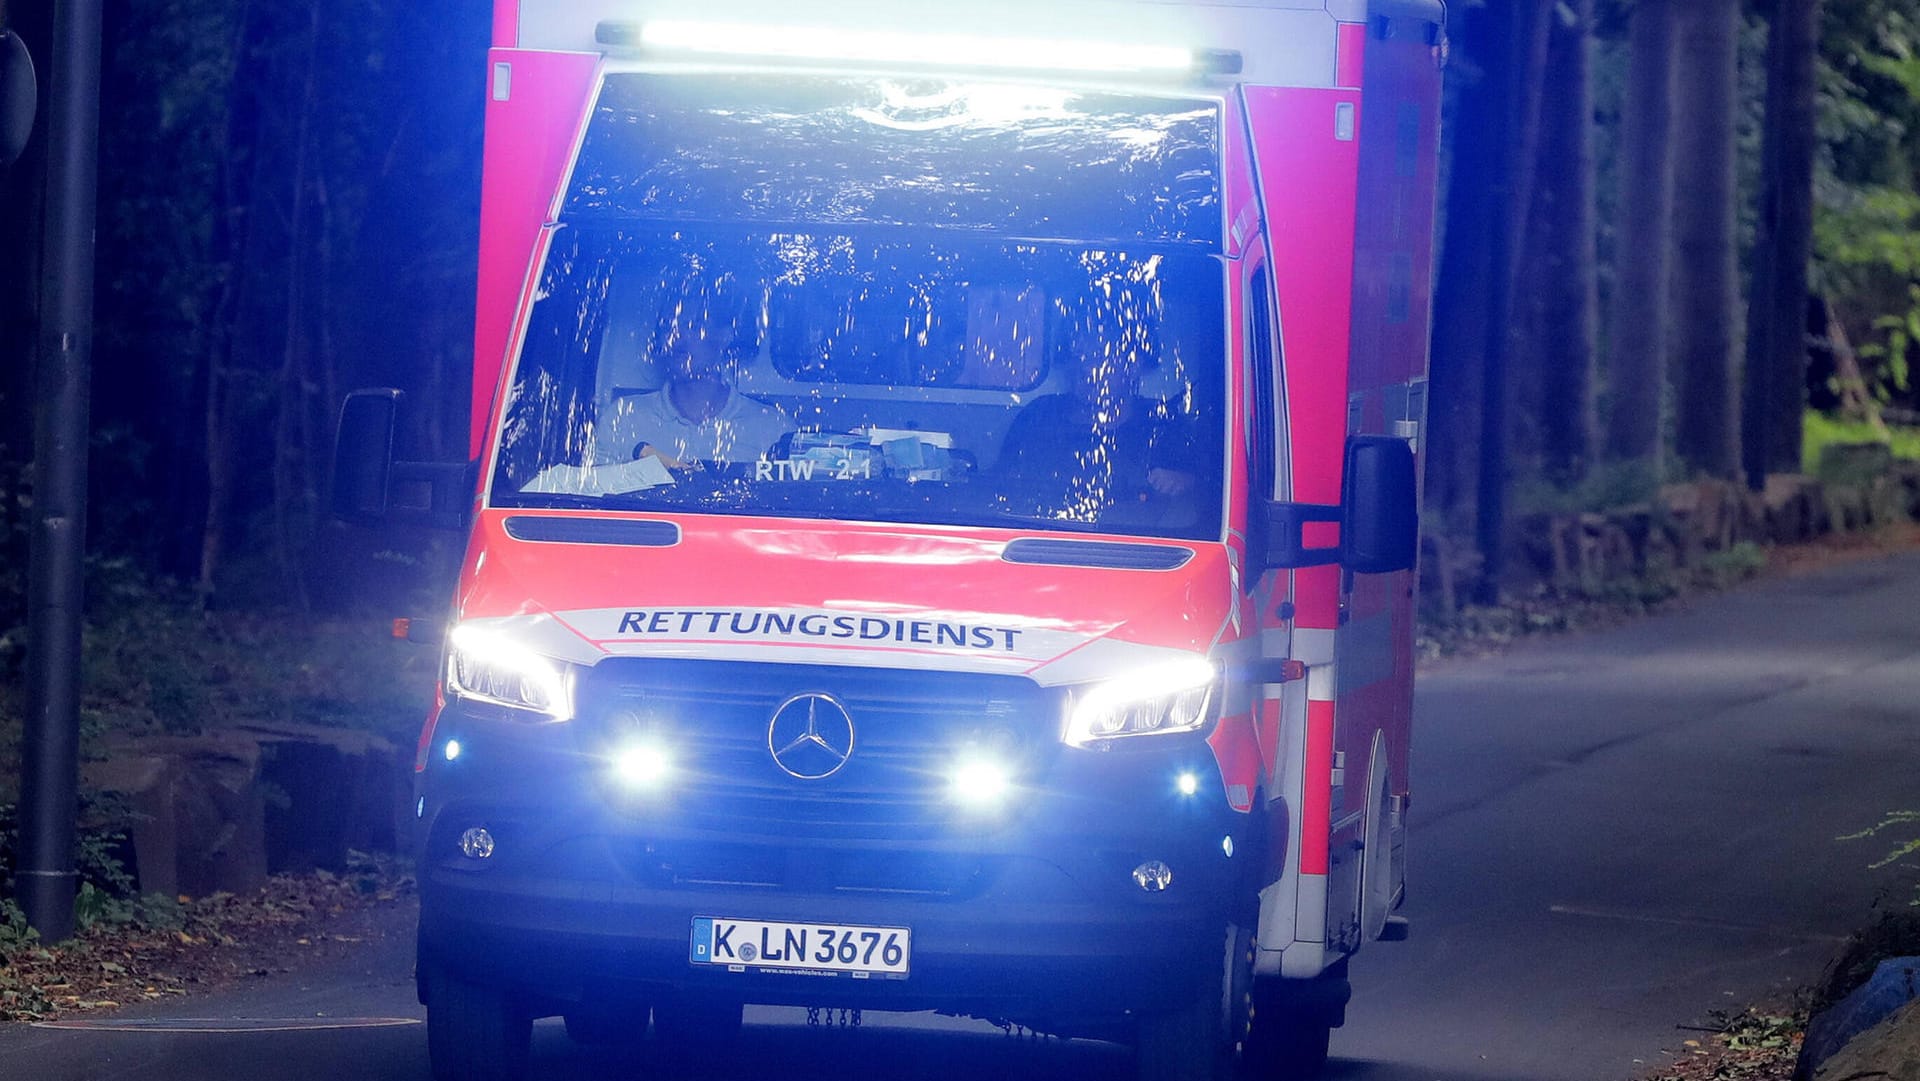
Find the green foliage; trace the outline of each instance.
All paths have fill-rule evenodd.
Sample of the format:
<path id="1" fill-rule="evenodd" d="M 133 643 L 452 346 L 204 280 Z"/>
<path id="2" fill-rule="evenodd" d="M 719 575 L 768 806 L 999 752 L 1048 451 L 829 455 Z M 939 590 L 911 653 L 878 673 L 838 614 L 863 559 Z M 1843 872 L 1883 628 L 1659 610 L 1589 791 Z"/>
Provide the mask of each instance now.
<path id="1" fill-rule="evenodd" d="M 1574 484 L 1555 484 L 1540 478 L 1525 479 L 1516 483 L 1512 500 L 1513 512 L 1520 517 L 1535 514 L 1601 513 L 1649 503 L 1668 479 L 1648 462 L 1599 462 Z"/>
<path id="2" fill-rule="evenodd" d="M 1855 4 L 1827 5 L 1821 41 L 1820 118 L 1821 153 L 1817 164 L 1813 286 L 1832 300 L 1837 312 L 1863 344 L 1859 351 L 1868 383 L 1880 400 L 1912 405 L 1915 401 L 1909 354 L 1920 342 L 1920 4 L 1913 0 L 1861 0 Z"/>
<path id="3" fill-rule="evenodd" d="M 1898 865 L 1912 865 L 1916 855 L 1920 855 L 1920 810 L 1896 810 L 1888 813 L 1880 822 L 1861 831 L 1839 837 L 1839 841 L 1855 841 L 1882 837 L 1888 834 L 1905 835 L 1877 861 L 1869 865 L 1869 869 L 1878 870 Z M 1912 903 L 1920 907 L 1920 895 Z"/>
<path id="4" fill-rule="evenodd" d="M 1742 541 L 1725 550 L 1707 553 L 1698 564 L 1697 577 L 1702 585 L 1714 589 L 1724 589 L 1753 577 L 1766 567 L 1768 557 L 1765 548 L 1753 542 Z"/>
<path id="5" fill-rule="evenodd" d="M 1843 421 L 1820 412 L 1809 410 L 1805 415 L 1803 425 L 1803 470 L 1810 475 L 1818 474 L 1827 447 L 1838 444 L 1887 443 L 1894 457 L 1920 461 L 1920 428 L 1889 426 L 1883 431 L 1867 423 Z"/>
<path id="6" fill-rule="evenodd" d="M 357 728 L 405 736 L 419 721 L 436 658 L 430 650 L 393 641 L 384 622 L 373 618 L 301 621 L 271 613 L 205 612 L 191 589 L 147 574 L 130 560 L 95 560 L 90 566 L 88 591 L 93 614 L 85 632 L 82 716 L 86 751 L 96 755 L 107 737 L 157 732 L 195 733 L 227 725 L 292 722 Z M 19 651 L 0 638 L 0 666 L 19 664 Z M 9 726 L 4 698 L 0 698 L 0 731 Z"/>
<path id="7" fill-rule="evenodd" d="M 1710 1016 L 1720 1028 L 1720 1037 L 1729 1049 L 1735 1051 L 1775 1050 L 1788 1048 L 1805 1027 L 1805 1017 L 1758 1013 L 1750 1011 L 1733 1016 L 1723 1011 L 1716 1011 Z"/>
<path id="8" fill-rule="evenodd" d="M 1920 285 L 1911 284 L 1907 287 L 1910 303 L 1903 313 L 1882 316 L 1874 321 L 1874 329 L 1886 335 L 1884 343 L 1872 342 L 1860 348 L 1860 357 L 1881 360 L 1882 378 L 1873 389 L 1883 402 L 1889 400 L 1897 393 L 1904 396 L 1912 390 L 1909 374 L 1909 353 L 1920 340 Z"/>
<path id="9" fill-rule="evenodd" d="M 79 828 L 74 851 L 75 867 L 83 883 L 109 896 L 130 897 L 134 891 L 134 881 L 120 858 L 126 843 L 126 828 L 131 819 L 131 810 L 120 797 L 92 789 L 83 789 L 80 794 Z M 0 804 L 0 896 L 12 896 L 14 891 L 14 872 L 18 857 L 18 831 L 17 808 L 13 803 Z"/>

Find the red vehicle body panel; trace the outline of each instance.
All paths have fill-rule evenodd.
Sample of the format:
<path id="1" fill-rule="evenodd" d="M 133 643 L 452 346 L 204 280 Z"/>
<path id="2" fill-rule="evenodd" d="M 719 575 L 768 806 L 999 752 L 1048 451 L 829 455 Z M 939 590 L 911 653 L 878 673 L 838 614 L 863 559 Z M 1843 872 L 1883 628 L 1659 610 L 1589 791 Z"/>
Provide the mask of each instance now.
<path id="1" fill-rule="evenodd" d="M 1055 567 L 1011 567 L 1000 557 L 1017 532 L 844 525 L 801 533 L 788 521 L 731 520 L 724 529 L 683 520 L 684 542 L 668 552 L 649 552 L 642 576 L 631 552 L 583 545 L 531 550 L 506 534 L 504 512 L 482 509 L 455 604 L 458 618 L 536 620 L 589 658 L 640 646 L 631 634 L 608 633 L 604 619 L 626 610 L 726 612 L 780 609 L 862 617 L 891 608 L 914 618 L 953 617 L 1031 633 L 1047 647 L 986 657 L 916 644 L 864 648 L 862 664 L 978 668 L 1048 679 L 1073 669 L 1074 654 L 1131 648 L 1299 663 L 1305 677 L 1288 686 L 1251 684 L 1234 690 L 1210 741 L 1234 810 L 1266 814 L 1278 917 L 1261 916 L 1263 968 L 1299 941 L 1315 959 L 1287 975 L 1313 974 L 1356 946 L 1364 885 L 1356 856 L 1341 857 L 1388 809 L 1369 806 L 1368 778 L 1383 770 L 1394 830 L 1401 830 L 1409 789 L 1413 625 L 1412 572 L 1357 577 L 1330 566 L 1271 572 L 1247 582 L 1249 523 L 1270 496 L 1307 504 L 1339 505 L 1348 437 L 1368 433 L 1420 440 L 1424 417 L 1439 126 L 1441 31 L 1430 23 L 1396 17 L 1348 18 L 1365 0 L 1330 0 L 1324 11 L 1273 4 L 1327 22 L 1327 47 L 1282 79 L 1210 89 L 1224 100 L 1225 253 L 1246 283 L 1264 265 L 1278 324 L 1277 382 L 1285 405 L 1279 493 L 1250 492 L 1245 445 L 1228 471 L 1228 532 L 1220 543 L 1188 545 L 1195 558 L 1178 572 L 1157 577 Z M 524 49 L 532 3 L 498 2 L 490 60 L 471 453 L 484 461 L 501 420 L 496 414 L 531 307 L 534 275 L 605 59 L 599 53 Z M 644 646 L 670 656 L 707 655 L 739 644 L 693 622 Z M 1251 380 L 1238 362 L 1228 386 L 1229 430 L 1246 433 L 1254 422 Z M 1229 355 L 1247 357 L 1250 313 L 1244 288 L 1228 290 Z M 815 659 L 856 643 L 758 643 Z M 1338 544 L 1337 525 L 1310 526 L 1308 544 Z"/>

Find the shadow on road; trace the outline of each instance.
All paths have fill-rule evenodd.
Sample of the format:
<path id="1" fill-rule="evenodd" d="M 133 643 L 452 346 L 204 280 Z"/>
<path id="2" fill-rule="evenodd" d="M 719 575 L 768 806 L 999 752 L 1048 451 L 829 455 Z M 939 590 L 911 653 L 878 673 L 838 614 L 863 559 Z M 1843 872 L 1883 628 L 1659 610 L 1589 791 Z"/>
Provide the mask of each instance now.
<path id="1" fill-rule="evenodd" d="M 622 1081 L 642 1077 L 655 1081 L 754 1081 L 777 1077 L 787 1081 L 841 1081 L 851 1074 L 875 1081 L 1012 1081 L 1064 1077 L 1119 1078 L 1127 1074 L 1131 1061 L 1123 1047 L 1095 1042 L 1024 1038 L 989 1033 L 941 1031 L 868 1025 L 856 1030 L 807 1028 L 795 1026 L 750 1026 L 731 1047 L 669 1049 L 649 1040 L 634 1048 L 583 1047 L 571 1041 L 557 1024 L 544 1023 L 535 1029 L 533 1081 Z"/>
<path id="2" fill-rule="evenodd" d="M 1023 1038 L 976 1031 L 941 1031 L 909 1027 L 868 1026 L 858 1030 L 812 1029 L 790 1025 L 749 1027 L 733 1048 L 671 1053 L 650 1040 L 638 1047 L 621 1050 L 581 1046 L 570 1041 L 559 1026 L 547 1022 L 536 1029 L 533 1081 L 766 1081 L 842 1081 L 850 1075 L 873 1081 L 1041 1081 L 1045 1079 L 1121 1079 L 1131 1077 L 1132 1058 L 1123 1046 L 1091 1041 Z M 1493 1081 L 1495 1074 L 1456 1074 L 1420 1066 L 1335 1059 L 1329 1065 L 1323 1081 Z"/>
<path id="3" fill-rule="evenodd" d="M 536 1026 L 531 1081 L 837 1081 L 854 1076 L 864 1081 L 1117 1081 L 1131 1077 L 1131 1058 L 1125 1048 L 1107 1043 L 1008 1037 L 986 1028 L 915 1015 L 850 1031 L 791 1024 L 751 1024 L 733 1047 L 668 1052 L 651 1039 L 627 1050 L 576 1045 L 556 1021 Z M 429 1081 L 425 1029 L 416 1024 L 402 1028 L 229 1032 L 44 1030 L 20 1026 L 0 1031 L 0 1078 L 42 1081 L 97 1081 L 109 1077 L 154 1081 Z M 1422 1066 L 1335 1059 L 1324 1081 L 1495 1081 L 1499 1072 L 1455 1073 Z"/>

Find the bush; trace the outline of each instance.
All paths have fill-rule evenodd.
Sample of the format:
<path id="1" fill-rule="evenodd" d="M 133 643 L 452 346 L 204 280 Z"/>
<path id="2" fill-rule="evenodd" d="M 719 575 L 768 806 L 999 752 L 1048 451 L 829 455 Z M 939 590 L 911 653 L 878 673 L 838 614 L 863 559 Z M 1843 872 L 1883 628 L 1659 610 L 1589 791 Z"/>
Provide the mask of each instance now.
<path id="1" fill-rule="evenodd" d="M 1802 454 L 1802 471 L 1809 475 L 1818 475 L 1826 447 L 1836 444 L 1887 443 L 1895 458 L 1920 460 L 1920 428 L 1888 426 L 1884 432 L 1867 423 L 1844 421 L 1810 409 L 1804 415 Z"/>

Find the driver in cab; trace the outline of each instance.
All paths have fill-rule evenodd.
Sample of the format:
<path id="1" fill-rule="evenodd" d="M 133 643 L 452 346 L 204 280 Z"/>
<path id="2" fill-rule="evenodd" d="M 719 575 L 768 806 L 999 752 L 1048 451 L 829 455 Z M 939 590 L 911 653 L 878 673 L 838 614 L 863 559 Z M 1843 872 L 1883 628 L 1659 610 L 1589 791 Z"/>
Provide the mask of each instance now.
<path id="1" fill-rule="evenodd" d="M 1074 515 L 1098 519 L 1175 515 L 1197 488 L 1194 439 L 1189 419 L 1143 394 L 1142 377 L 1154 352 L 1145 327 L 1121 325 L 1108 329 L 1090 312 L 1082 312 L 1069 319 L 1056 361 L 1068 371 L 1064 391 L 1036 399 L 1017 416 L 1005 440 L 1000 469 L 1012 483 Z"/>
<path id="2" fill-rule="evenodd" d="M 658 312 L 650 354 L 666 378 L 659 391 L 619 398 L 595 435 L 595 459 L 604 464 L 652 457 L 672 471 L 688 471 L 707 465 L 740 465 L 759 460 L 796 427 L 778 407 L 741 392 L 736 385 L 743 368 L 759 348 L 759 296 L 730 275 L 710 278 L 697 275 L 668 290 Z"/>

